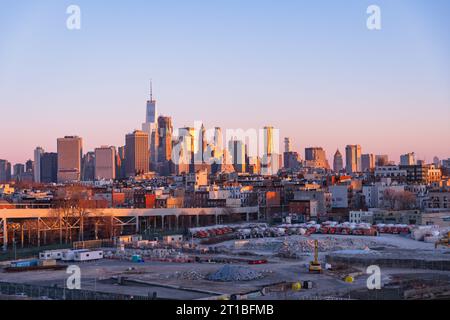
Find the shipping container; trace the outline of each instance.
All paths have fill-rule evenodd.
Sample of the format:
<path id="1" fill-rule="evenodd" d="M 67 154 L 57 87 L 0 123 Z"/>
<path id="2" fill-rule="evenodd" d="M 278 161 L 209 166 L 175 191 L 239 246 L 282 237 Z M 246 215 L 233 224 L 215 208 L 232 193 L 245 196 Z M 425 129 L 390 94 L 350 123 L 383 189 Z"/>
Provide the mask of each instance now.
<path id="1" fill-rule="evenodd" d="M 38 266 L 38 260 L 34 259 L 30 260 L 28 260 L 16 261 L 11 262 L 11 264 L 10 264 L 12 268 L 22 268 Z"/>

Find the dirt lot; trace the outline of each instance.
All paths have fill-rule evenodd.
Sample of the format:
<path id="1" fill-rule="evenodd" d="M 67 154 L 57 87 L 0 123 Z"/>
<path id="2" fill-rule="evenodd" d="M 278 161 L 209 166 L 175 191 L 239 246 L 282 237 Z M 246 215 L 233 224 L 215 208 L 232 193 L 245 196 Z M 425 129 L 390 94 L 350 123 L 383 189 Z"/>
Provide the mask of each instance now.
<path id="1" fill-rule="evenodd" d="M 365 272 L 367 266 L 348 263 L 341 265 L 333 271 L 326 270 L 323 274 L 310 274 L 306 268 L 313 255 L 310 244 L 312 239 L 318 239 L 321 244 L 320 260 L 324 263 L 326 255 L 334 252 L 343 255 L 356 256 L 374 252 L 395 254 L 400 251 L 404 254 L 415 255 L 420 252 L 424 260 L 439 255 L 450 258 L 450 254 L 441 251 L 435 251 L 433 245 L 397 236 L 366 237 L 344 236 L 314 235 L 310 237 L 293 236 L 273 239 L 252 239 L 241 242 L 229 241 L 213 246 L 219 249 L 217 256 L 228 258 L 245 257 L 249 259 L 265 257 L 269 263 L 258 265 L 249 265 L 244 261 L 234 264 L 262 275 L 262 277 L 248 281 L 221 282 L 208 280 L 207 276 L 223 267 L 227 263 L 189 263 L 155 262 L 134 263 L 130 261 L 106 259 L 95 262 L 77 264 L 81 267 L 81 289 L 142 296 L 152 296 L 155 292 L 158 298 L 169 299 L 203 299 L 216 297 L 225 294 L 242 294 L 250 292 L 259 291 L 263 288 L 272 288 L 274 284 L 282 282 L 292 283 L 302 281 L 312 281 L 314 287 L 296 292 L 289 290 L 267 290 L 263 296 L 259 295 L 253 297 L 257 299 L 276 299 L 349 298 L 374 298 L 363 293 L 368 291 L 366 284 L 368 276 Z M 69 275 L 64 271 L 39 271 L 20 273 L 10 273 L 0 272 L 0 281 L 6 282 L 63 287 Z M 382 268 L 382 282 L 385 286 L 397 279 L 395 275 L 416 277 L 420 274 L 437 274 L 442 276 L 442 286 L 447 285 L 450 277 L 450 271 L 424 270 L 389 268 Z M 287 246 L 293 250 L 298 246 L 301 252 L 293 257 L 280 256 L 280 250 Z M 345 283 L 344 278 L 351 274 L 354 278 L 354 283 Z M 119 284 L 119 277 L 126 279 Z M 384 297 L 380 291 L 378 298 Z"/>

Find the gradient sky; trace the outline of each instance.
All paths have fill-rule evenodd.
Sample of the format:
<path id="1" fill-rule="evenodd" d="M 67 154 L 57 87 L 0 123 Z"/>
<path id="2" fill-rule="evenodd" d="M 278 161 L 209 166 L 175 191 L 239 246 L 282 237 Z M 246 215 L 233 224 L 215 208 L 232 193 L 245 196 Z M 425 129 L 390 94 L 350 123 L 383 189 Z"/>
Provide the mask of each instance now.
<path id="1" fill-rule="evenodd" d="M 361 144 L 363 153 L 388 154 L 397 161 L 400 154 L 415 151 L 418 157 L 431 162 L 433 157 L 450 158 L 450 1 L 446 0 L 327 0 L 293 1 L 282 0 L 124 1 L 0 0 L 0 157 L 14 162 L 23 162 L 32 156 L 33 149 L 39 145 L 48 151 L 56 151 L 56 137 L 75 134 L 84 138 L 84 152 L 101 145 L 123 145 L 125 134 L 140 127 L 145 118 L 145 101 L 148 97 L 149 78 L 153 79 L 159 112 L 173 117 L 175 127 L 190 125 L 196 120 L 204 120 L 206 127 L 239 128 L 258 128 L 269 124 L 281 129 L 280 137 L 291 136 L 295 149 L 303 151 L 307 146 L 323 146 L 330 158 L 338 146 L 343 153 L 346 144 Z M 366 8 L 372 4 L 380 5 L 382 12 L 382 31 L 369 31 L 366 27 Z M 66 30 L 66 7 L 71 4 L 80 5 L 82 12 L 82 28 L 78 31 Z"/>

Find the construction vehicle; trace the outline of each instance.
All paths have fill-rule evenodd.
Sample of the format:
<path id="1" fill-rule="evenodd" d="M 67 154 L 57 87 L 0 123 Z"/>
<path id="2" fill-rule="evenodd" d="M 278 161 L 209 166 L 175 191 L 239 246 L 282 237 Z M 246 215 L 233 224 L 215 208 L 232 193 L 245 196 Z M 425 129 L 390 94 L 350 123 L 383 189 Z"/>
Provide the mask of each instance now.
<path id="1" fill-rule="evenodd" d="M 310 262 L 309 267 L 309 272 L 312 273 L 322 273 L 322 269 L 321 264 L 320 264 L 318 255 L 319 253 L 319 244 L 318 240 L 314 240 L 314 260 Z"/>
<path id="2" fill-rule="evenodd" d="M 439 245 L 450 247 L 450 232 L 448 232 L 446 237 L 445 237 L 441 239 L 435 243 L 435 248 L 437 249 Z"/>

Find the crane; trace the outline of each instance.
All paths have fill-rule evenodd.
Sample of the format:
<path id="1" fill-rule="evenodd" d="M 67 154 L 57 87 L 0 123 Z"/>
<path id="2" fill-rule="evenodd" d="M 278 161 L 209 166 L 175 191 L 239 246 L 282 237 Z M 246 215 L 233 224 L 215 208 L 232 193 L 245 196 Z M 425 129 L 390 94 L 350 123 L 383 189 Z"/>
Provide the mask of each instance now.
<path id="1" fill-rule="evenodd" d="M 441 239 L 435 243 L 435 248 L 437 249 L 439 245 L 450 247 L 450 232 L 448 232 L 446 237 L 445 237 Z"/>
<path id="2" fill-rule="evenodd" d="M 310 262 L 309 267 L 309 272 L 312 273 L 322 273 L 322 268 L 318 258 L 319 252 L 319 244 L 318 240 L 314 240 L 314 260 Z"/>

